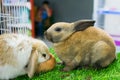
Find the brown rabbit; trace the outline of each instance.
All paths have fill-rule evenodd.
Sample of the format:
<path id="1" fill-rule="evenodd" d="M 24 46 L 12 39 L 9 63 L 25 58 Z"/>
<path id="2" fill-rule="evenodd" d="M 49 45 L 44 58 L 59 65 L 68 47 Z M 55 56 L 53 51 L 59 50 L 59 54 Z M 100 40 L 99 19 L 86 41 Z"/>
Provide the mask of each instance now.
<path id="1" fill-rule="evenodd" d="M 46 38 L 49 40 L 54 43 L 54 48 L 56 53 L 61 60 L 65 63 L 65 68 L 64 66 L 63 71 L 69 71 L 75 69 L 77 67 L 85 65 L 99 67 L 107 67 L 116 57 L 115 52 L 116 50 L 114 42 L 112 38 L 103 30 L 97 27 L 93 27 L 95 22 L 94 20 L 80 20 L 72 23 L 62 22 L 60 22 L 56 23 L 51 26 L 45 33 Z"/>

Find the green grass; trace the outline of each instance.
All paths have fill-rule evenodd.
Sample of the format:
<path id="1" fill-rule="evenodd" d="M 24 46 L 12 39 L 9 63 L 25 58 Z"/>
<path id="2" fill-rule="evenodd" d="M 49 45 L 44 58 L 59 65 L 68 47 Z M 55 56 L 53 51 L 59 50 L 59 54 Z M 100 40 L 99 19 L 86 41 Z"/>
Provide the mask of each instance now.
<path id="1" fill-rule="evenodd" d="M 27 75 L 21 76 L 16 78 L 15 80 L 120 80 L 120 52 L 117 56 L 117 60 L 116 60 L 110 65 L 106 68 L 100 70 L 96 70 L 92 68 L 86 68 L 88 69 L 83 68 L 79 70 L 75 70 L 68 72 L 63 72 L 59 70 L 61 69 L 65 66 L 57 65 L 56 66 L 53 70 L 47 72 L 43 72 L 38 74 L 34 74 L 36 75 L 31 79 L 29 79 Z M 56 55 L 55 54 L 54 50 L 51 48 L 50 51 L 55 56 L 57 61 L 60 61 Z"/>

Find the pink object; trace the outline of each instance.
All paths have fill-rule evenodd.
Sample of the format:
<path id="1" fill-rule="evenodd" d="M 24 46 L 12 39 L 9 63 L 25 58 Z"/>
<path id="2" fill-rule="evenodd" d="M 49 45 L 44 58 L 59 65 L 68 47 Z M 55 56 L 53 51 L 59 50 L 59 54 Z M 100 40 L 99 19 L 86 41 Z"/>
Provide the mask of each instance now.
<path id="1" fill-rule="evenodd" d="M 111 33 L 112 38 L 113 38 L 116 45 L 116 46 L 120 46 L 120 35 L 112 35 Z"/>
<path id="2" fill-rule="evenodd" d="M 115 44 L 118 46 L 120 46 L 120 41 L 115 40 Z"/>

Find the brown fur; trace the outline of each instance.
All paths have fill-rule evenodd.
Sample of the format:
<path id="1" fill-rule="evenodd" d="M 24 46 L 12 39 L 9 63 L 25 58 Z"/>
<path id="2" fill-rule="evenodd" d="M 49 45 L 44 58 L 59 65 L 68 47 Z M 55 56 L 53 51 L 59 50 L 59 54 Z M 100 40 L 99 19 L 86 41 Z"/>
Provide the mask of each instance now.
<path id="1" fill-rule="evenodd" d="M 32 51 L 30 59 L 28 66 L 27 71 L 29 77 L 32 78 L 34 74 L 36 71 L 37 66 L 38 62 L 37 63 L 39 55 L 38 54 L 37 50 L 33 51 Z"/>
<path id="2" fill-rule="evenodd" d="M 10 37 L 10 35 L 7 35 L 3 34 L 5 35 L 0 35 L 0 67 L 1 65 L 10 64 L 15 66 L 17 64 L 15 55 L 13 55 L 13 54 L 12 51 L 13 53 L 13 48 L 9 46 L 8 45 L 6 41 L 3 39 Z"/>
<path id="3" fill-rule="evenodd" d="M 86 65 L 97 66 L 98 68 L 98 64 L 101 67 L 106 67 L 116 58 L 115 54 L 116 48 L 115 50 L 115 45 L 113 40 L 106 32 L 101 29 L 91 26 L 93 25 L 93 21 L 91 21 L 91 24 L 89 26 L 83 25 L 86 24 L 88 25 L 90 22 L 90 20 L 88 24 L 87 21 L 78 21 L 77 24 L 74 23 L 64 23 L 66 22 L 60 23 L 56 23 L 51 26 L 46 32 L 45 34 L 48 40 L 52 41 L 54 44 L 55 51 L 59 58 L 64 62 L 66 66 L 62 69 L 65 71 L 69 71 L 79 66 Z M 62 27 L 62 28 L 61 32 L 54 31 L 56 30 L 54 29 L 58 27 Z M 79 29 L 82 26 L 80 25 L 78 25 L 78 23 L 82 23 L 82 25 L 83 28 L 81 28 L 82 30 Z M 65 30 L 64 27 L 66 28 L 67 27 L 68 29 L 68 31 Z M 58 37 L 59 35 L 59 39 L 56 39 L 56 35 Z M 71 34 L 66 34 L 69 32 Z M 77 28 L 75 27 L 78 26 L 79 28 Z M 67 24 L 69 27 L 66 26 Z M 74 30 L 77 29 L 79 30 Z"/>

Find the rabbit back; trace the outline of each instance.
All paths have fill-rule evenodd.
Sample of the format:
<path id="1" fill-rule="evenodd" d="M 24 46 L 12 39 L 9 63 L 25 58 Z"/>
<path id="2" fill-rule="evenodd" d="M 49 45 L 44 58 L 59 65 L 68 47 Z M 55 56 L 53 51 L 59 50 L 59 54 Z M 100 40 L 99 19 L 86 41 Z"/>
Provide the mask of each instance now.
<path id="1" fill-rule="evenodd" d="M 103 58 L 107 58 L 104 56 L 110 57 L 109 59 L 111 63 L 115 58 L 115 45 L 113 39 L 104 31 L 96 27 L 91 27 L 87 28 L 87 29 L 83 31 L 79 31 L 72 34 L 68 39 L 63 42 L 57 43 L 54 44 L 55 50 L 60 59 L 67 64 L 73 60 L 77 61 L 77 63 L 83 65 L 90 64 L 90 63 L 92 64 L 96 62 L 98 60 Z M 107 47 L 108 49 L 109 47 L 109 51 L 107 50 L 104 54 L 100 54 L 103 52 L 100 53 L 99 51 L 99 55 L 96 54 L 98 50 L 100 47 L 103 48 L 102 50 Z M 91 56 L 98 57 L 96 60 Z M 101 43 L 101 41 L 103 45 L 101 46 L 106 46 L 104 47 L 98 46 L 102 44 Z M 101 55 L 101 57 L 98 56 Z"/>

